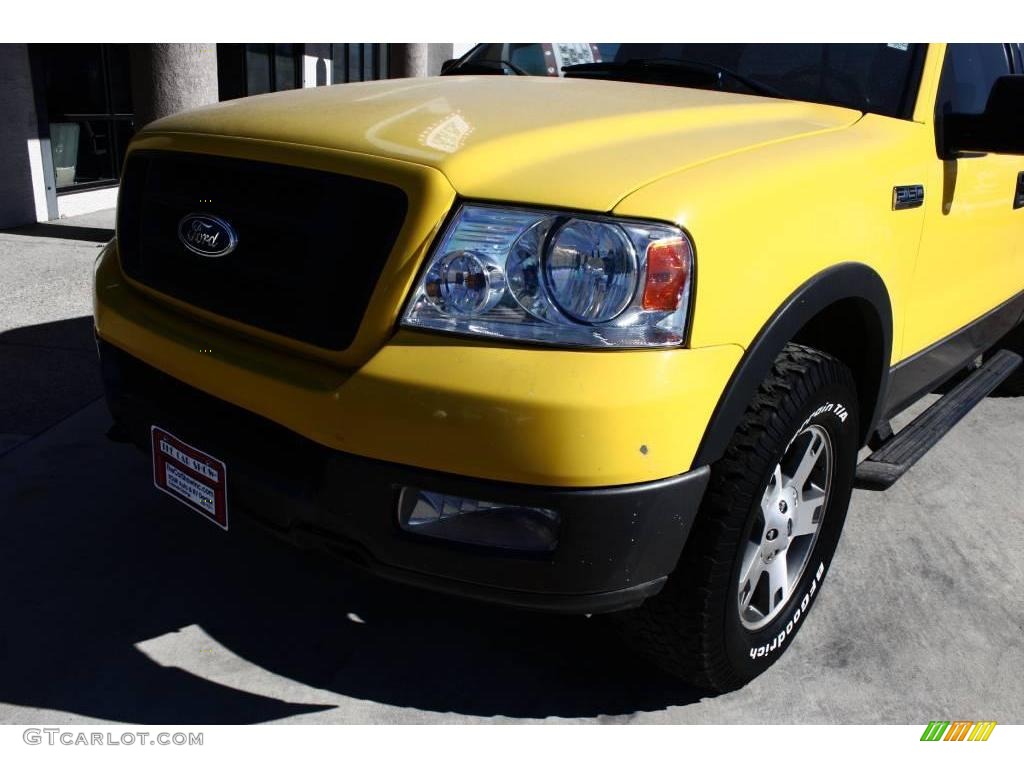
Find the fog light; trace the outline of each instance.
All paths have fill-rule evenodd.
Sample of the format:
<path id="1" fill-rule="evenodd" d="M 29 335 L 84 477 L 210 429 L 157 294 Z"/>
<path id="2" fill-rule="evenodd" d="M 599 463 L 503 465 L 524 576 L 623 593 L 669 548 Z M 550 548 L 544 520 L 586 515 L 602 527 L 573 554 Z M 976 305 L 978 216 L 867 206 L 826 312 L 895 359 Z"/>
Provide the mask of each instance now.
<path id="1" fill-rule="evenodd" d="M 547 552 L 556 548 L 560 516 L 558 512 L 546 509 L 489 502 L 406 488 L 402 492 L 399 503 L 399 524 L 402 529 L 414 534 L 463 543 L 526 552 Z"/>

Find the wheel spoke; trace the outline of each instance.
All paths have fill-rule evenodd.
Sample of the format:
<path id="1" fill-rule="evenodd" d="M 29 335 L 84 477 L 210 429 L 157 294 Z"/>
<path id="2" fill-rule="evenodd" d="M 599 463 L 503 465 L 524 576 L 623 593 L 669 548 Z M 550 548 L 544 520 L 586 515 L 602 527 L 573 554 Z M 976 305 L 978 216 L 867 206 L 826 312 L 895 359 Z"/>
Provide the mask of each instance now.
<path id="1" fill-rule="evenodd" d="M 824 439 L 812 433 L 811 438 L 790 481 L 791 483 L 798 491 L 803 488 L 821 453 L 825 445 Z"/>
<path id="2" fill-rule="evenodd" d="M 749 590 L 745 592 L 741 590 L 738 597 L 739 599 L 739 609 L 741 613 L 747 610 L 753 597 L 755 591 L 756 579 L 751 585 Z"/>
<path id="3" fill-rule="evenodd" d="M 769 597 L 768 602 L 769 610 L 773 610 L 785 602 L 789 595 L 789 582 L 786 552 L 782 551 L 777 554 L 775 558 L 767 564 L 766 569 L 768 575 Z"/>
<path id="4" fill-rule="evenodd" d="M 739 583 L 739 596 L 740 610 L 743 611 L 748 606 L 764 568 L 764 564 L 760 556 L 760 547 L 753 542 L 749 542 L 744 556 Z"/>
<path id="5" fill-rule="evenodd" d="M 825 501 L 826 493 L 822 488 L 812 483 L 808 489 L 802 493 L 798 504 L 793 516 L 794 527 L 792 533 L 792 537 L 807 535 L 815 533 L 820 521 L 822 508 Z"/>
<path id="6" fill-rule="evenodd" d="M 781 468 L 781 465 L 776 465 L 771 482 L 767 486 L 762 497 L 761 506 L 762 512 L 769 515 L 775 503 L 775 498 L 778 491 L 782 487 L 784 480 Z"/>

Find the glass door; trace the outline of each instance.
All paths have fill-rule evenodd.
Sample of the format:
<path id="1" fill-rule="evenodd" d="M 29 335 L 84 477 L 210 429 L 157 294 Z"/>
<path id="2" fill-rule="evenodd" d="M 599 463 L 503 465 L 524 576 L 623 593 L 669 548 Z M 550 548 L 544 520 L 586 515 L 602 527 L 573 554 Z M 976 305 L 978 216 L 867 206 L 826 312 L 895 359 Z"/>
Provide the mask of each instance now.
<path id="1" fill-rule="evenodd" d="M 118 181 L 124 151 L 135 129 L 131 94 L 128 44 L 35 44 L 32 48 L 42 80 L 57 194 L 85 189 L 115 185 Z"/>

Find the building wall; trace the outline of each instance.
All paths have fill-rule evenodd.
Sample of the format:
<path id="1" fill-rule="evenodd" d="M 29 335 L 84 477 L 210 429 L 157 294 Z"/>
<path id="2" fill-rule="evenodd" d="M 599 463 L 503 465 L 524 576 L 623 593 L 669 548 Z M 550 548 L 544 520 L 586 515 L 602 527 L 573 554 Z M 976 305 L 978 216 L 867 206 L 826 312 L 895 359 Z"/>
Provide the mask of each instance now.
<path id="1" fill-rule="evenodd" d="M 116 204 L 116 185 L 105 186 L 105 177 L 57 194 L 47 120 L 53 120 L 51 98 L 43 93 L 46 77 L 40 78 L 39 51 L 24 44 L 0 44 L 0 229 L 93 211 Z M 213 44 L 145 44 L 132 46 L 130 58 L 131 99 L 130 114 L 109 116 L 133 121 L 135 130 L 155 118 L 225 98 L 225 82 L 218 83 L 218 48 Z M 442 62 L 454 56 L 452 43 L 386 45 L 373 54 L 374 68 L 354 77 L 421 77 L 439 74 Z M 324 85 L 332 83 L 332 44 L 293 44 L 298 49 L 296 87 Z M 238 79 L 235 73 L 227 79 Z"/>
<path id="2" fill-rule="evenodd" d="M 47 195 L 43 163 L 43 147 L 39 137 L 39 126 L 35 104 L 27 44 L 0 44 L 0 95 L 3 107 L 0 111 L 0 228 L 48 220 Z"/>

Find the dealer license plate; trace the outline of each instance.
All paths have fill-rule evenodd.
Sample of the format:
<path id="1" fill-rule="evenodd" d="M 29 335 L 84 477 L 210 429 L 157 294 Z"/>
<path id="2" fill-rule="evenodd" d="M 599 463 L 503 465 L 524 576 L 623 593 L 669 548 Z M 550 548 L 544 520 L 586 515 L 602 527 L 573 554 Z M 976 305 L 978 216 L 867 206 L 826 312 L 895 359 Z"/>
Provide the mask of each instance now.
<path id="1" fill-rule="evenodd" d="M 154 485 L 160 490 L 186 505 L 223 529 L 228 530 L 228 514 L 226 488 L 226 467 L 224 462 L 186 443 L 160 427 L 154 425 L 151 429 Z"/>

